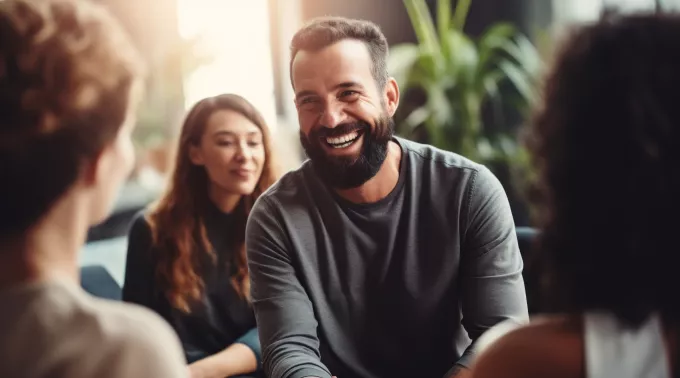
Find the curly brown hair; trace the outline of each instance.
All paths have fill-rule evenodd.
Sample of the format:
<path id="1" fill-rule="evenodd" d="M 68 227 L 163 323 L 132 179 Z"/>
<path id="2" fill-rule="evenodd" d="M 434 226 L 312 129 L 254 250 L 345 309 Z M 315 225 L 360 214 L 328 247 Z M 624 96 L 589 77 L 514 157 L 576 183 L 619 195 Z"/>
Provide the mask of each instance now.
<path id="1" fill-rule="evenodd" d="M 677 93 L 680 87 L 680 15 L 645 15 L 623 16 L 609 14 L 597 23 L 580 28 L 561 48 L 554 66 L 545 83 L 544 101 L 533 122 L 530 144 L 538 171 L 542 232 L 537 245 L 537 268 L 543 273 L 545 298 L 550 310 L 572 313 L 596 310 L 608 311 L 631 326 L 639 325 L 650 313 L 656 312 L 677 323 L 680 318 L 680 301 L 676 295 L 680 283 L 676 256 L 678 244 L 675 234 L 680 227 L 680 168 L 680 106 Z"/>
<path id="2" fill-rule="evenodd" d="M 208 237 L 204 220 L 210 206 L 208 194 L 209 179 L 204 167 L 193 164 L 189 157 L 190 146 L 199 145 L 210 116 L 220 110 L 229 110 L 239 113 L 255 124 L 262 132 L 265 155 L 265 163 L 259 180 L 252 194 L 243 198 L 243 206 L 237 207 L 243 213 L 235 214 L 239 218 L 234 229 L 224 230 L 234 235 L 236 253 L 231 258 L 231 262 L 236 269 L 231 281 L 234 288 L 243 298 L 249 300 L 250 296 L 250 284 L 245 251 L 245 227 L 247 218 L 251 208 L 258 196 L 274 183 L 278 177 L 269 129 L 262 116 L 252 104 L 240 96 L 233 94 L 224 94 L 201 100 L 190 110 L 183 124 L 173 172 L 166 192 L 152 208 L 146 218 L 152 230 L 154 250 L 157 254 L 156 277 L 170 303 L 177 309 L 189 313 L 202 296 L 204 282 L 198 272 L 200 257 L 204 253 L 214 259 L 215 255 Z"/>
<path id="3" fill-rule="evenodd" d="M 37 221 L 72 184 L 77 178 L 83 161 L 97 156 L 105 146 L 113 142 L 130 111 L 143 70 L 143 64 L 131 43 L 119 25 L 102 7 L 87 1 L 69 0 L 0 0 L 0 183 L 0 236 L 20 234 Z"/>

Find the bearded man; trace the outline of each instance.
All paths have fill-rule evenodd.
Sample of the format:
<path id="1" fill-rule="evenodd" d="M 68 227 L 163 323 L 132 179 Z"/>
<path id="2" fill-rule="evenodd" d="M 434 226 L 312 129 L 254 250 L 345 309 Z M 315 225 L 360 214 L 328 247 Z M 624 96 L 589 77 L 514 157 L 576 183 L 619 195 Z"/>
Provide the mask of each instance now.
<path id="1" fill-rule="evenodd" d="M 271 378 L 377 378 L 400 377 L 417 378 L 466 377 L 475 352 L 474 342 L 484 331 L 502 321 L 525 322 L 528 318 L 521 259 L 507 197 L 499 181 L 488 169 L 457 154 L 395 137 L 393 117 L 399 102 L 399 87 L 387 71 L 388 43 L 379 28 L 370 22 L 335 17 L 316 19 L 297 32 L 292 41 L 290 69 L 300 127 L 300 139 L 309 159 L 298 169 L 284 176 L 255 202 L 247 227 L 247 250 L 252 288 L 252 299 L 261 340 L 265 373 Z"/>

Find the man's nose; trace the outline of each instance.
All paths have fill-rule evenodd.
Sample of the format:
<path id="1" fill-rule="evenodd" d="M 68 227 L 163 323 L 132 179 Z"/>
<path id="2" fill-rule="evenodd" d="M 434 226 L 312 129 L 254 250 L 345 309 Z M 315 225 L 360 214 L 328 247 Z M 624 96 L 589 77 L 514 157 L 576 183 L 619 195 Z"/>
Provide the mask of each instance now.
<path id="1" fill-rule="evenodd" d="M 331 103 L 326 106 L 321 115 L 319 122 L 321 125 L 329 128 L 333 128 L 341 124 L 345 121 L 345 115 L 343 111 L 341 106 Z"/>

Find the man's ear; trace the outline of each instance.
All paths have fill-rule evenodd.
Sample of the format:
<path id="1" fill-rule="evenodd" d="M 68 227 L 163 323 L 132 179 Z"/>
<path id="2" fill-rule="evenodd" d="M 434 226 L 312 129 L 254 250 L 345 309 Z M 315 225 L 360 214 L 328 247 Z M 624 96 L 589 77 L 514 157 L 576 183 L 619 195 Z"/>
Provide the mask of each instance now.
<path id="1" fill-rule="evenodd" d="M 386 109 L 390 117 L 394 116 L 399 104 L 400 94 L 398 84 L 394 78 L 389 77 L 386 83 L 384 90 L 384 98 Z"/>
<path id="2" fill-rule="evenodd" d="M 204 160 L 202 152 L 199 148 L 193 145 L 189 145 L 189 158 L 193 164 L 198 165 L 204 165 Z"/>

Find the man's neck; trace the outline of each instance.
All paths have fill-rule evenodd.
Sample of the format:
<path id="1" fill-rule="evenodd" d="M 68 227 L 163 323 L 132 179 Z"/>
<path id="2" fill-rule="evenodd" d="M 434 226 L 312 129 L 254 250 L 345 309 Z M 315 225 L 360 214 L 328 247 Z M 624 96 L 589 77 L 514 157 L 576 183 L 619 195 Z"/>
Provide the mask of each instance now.
<path id="1" fill-rule="evenodd" d="M 394 189 L 398 182 L 399 178 L 402 153 L 401 147 L 397 143 L 390 141 L 388 145 L 388 149 L 387 156 L 380 169 L 376 175 L 361 186 L 356 188 L 337 190 L 336 191 L 340 196 L 354 203 L 374 203 L 386 197 Z"/>

